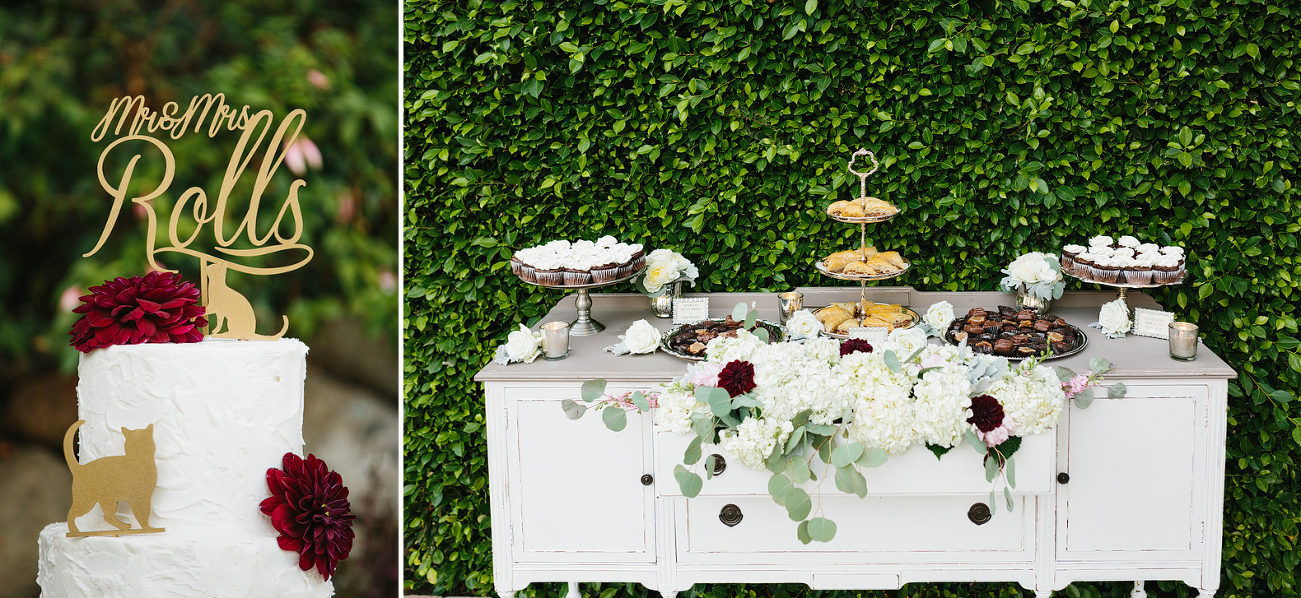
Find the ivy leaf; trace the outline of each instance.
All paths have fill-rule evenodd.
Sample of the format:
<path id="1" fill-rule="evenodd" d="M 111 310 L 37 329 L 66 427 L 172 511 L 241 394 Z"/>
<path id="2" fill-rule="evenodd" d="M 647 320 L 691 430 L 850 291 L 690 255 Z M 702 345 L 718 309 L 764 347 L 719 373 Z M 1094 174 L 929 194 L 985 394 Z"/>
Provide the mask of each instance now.
<path id="1" fill-rule="evenodd" d="M 627 426 L 627 417 L 626 413 L 623 409 L 616 406 L 608 406 L 602 410 L 602 418 L 606 426 L 611 430 L 617 432 L 621 431 Z"/>
<path id="2" fill-rule="evenodd" d="M 808 494 L 802 488 L 794 487 L 785 494 L 786 507 L 788 514 L 792 521 L 800 521 L 806 518 L 810 513 L 812 506 L 812 502 Z"/>
<path id="3" fill-rule="evenodd" d="M 703 486 L 703 481 L 700 476 L 688 470 L 683 465 L 675 465 L 674 471 L 674 475 L 684 496 L 688 498 L 695 498 L 699 493 Z"/>
<path id="4" fill-rule="evenodd" d="M 998 449 L 1001 454 L 1003 459 L 1009 459 L 1018 451 L 1023 441 L 1023 437 L 1017 436 L 1011 436 L 1005 441 L 998 445 Z"/>
<path id="5" fill-rule="evenodd" d="M 952 447 L 946 447 L 929 443 L 926 443 L 926 448 L 932 452 L 936 456 L 937 460 L 950 451 Z"/>
<path id="6" fill-rule="evenodd" d="M 823 542 L 830 542 L 834 537 L 837 530 L 835 523 L 825 518 L 814 518 L 808 521 L 808 533 L 812 540 Z"/>
<path id="7" fill-rule="evenodd" d="M 602 397 L 606 387 L 607 381 L 603 379 L 588 380 L 582 384 L 581 391 L 581 397 L 584 402 L 590 403 Z"/>
<path id="8" fill-rule="evenodd" d="M 564 399 L 562 402 L 562 409 L 567 417 L 571 420 L 576 420 L 581 418 L 587 409 L 586 405 L 582 405 L 571 399 Z"/>

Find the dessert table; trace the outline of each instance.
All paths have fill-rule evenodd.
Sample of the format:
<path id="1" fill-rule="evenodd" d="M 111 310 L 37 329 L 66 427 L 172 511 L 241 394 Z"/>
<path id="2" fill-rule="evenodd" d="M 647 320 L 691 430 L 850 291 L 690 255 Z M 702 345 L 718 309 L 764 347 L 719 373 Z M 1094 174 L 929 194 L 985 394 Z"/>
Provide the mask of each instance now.
<path id="1" fill-rule="evenodd" d="M 910 582 L 1016 582 L 1043 598 L 1075 581 L 1135 581 L 1134 597 L 1145 596 L 1142 580 L 1179 580 L 1212 597 L 1220 581 L 1227 382 L 1235 371 L 1203 345 L 1192 362 L 1172 360 L 1164 339 L 1135 336 L 1112 340 L 1085 324 L 1096 321 L 1102 304 L 1115 298 L 1114 292 L 1067 292 L 1049 311 L 1080 327 L 1090 340 L 1082 352 L 1046 363 L 1087 373 L 1092 357 L 1114 362 L 1103 385 L 1124 382 L 1129 392 L 1121 399 L 1098 398 L 1085 410 L 1070 402 L 1055 431 L 1028 437 L 1020 453 L 1014 512 L 987 506 L 989 491 L 974 451 L 939 460 L 918 446 L 871 471 L 866 499 L 823 489 L 822 507 L 835 514 L 842 530 L 832 542 L 801 545 L 785 512 L 767 494 L 765 473 L 749 471 L 734 460 L 694 498 L 683 497 L 671 473 L 681 458 L 687 437 L 656 428 L 650 415 L 630 414 L 627 429 L 612 433 L 594 416 L 571 422 L 561 410 L 561 400 L 578 398 L 583 381 L 604 377 L 609 394 L 646 389 L 681 375 L 689 363 L 664 353 L 618 356 L 604 351 L 636 320 L 646 319 L 664 332 L 671 321 L 652 318 L 646 297 L 635 294 L 593 294 L 594 309 L 608 328 L 600 334 L 571 338 L 569 358 L 505 366 L 492 363 L 476 374 L 485 391 L 495 586 L 503 598 L 533 582 L 570 582 L 569 596 L 578 597 L 578 582 L 638 582 L 669 598 L 697 583 L 804 583 L 815 589 L 896 589 Z M 933 303 L 947 299 L 959 315 L 971 308 L 1016 304 L 1014 295 L 998 292 L 920 292 L 907 287 L 868 287 L 867 298 L 880 303 L 898 303 L 922 313 Z M 776 293 L 686 294 L 709 299 L 710 317 L 723 317 L 739 302 L 756 302 L 761 320 L 778 321 Z M 860 288 L 800 287 L 806 307 L 859 299 Z M 543 321 L 572 321 L 578 314 L 571 295 L 554 307 Z M 1128 296 L 1130 307 L 1160 308 L 1152 298 L 1138 292 Z"/>

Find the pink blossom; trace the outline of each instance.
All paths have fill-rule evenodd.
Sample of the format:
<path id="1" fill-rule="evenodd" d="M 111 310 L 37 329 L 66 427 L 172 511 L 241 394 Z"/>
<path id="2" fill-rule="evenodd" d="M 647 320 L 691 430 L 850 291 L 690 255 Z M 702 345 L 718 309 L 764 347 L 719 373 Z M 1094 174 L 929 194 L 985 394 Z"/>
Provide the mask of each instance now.
<path id="1" fill-rule="evenodd" d="M 719 375 L 723 368 L 723 364 L 709 363 L 699 363 L 695 368 L 687 382 L 697 386 L 707 386 L 716 387 L 719 383 Z"/>
<path id="2" fill-rule="evenodd" d="M 986 443 L 990 447 L 997 446 L 1005 441 L 1015 433 L 1015 426 L 1010 417 L 1005 417 L 1002 425 L 988 432 L 981 432 L 978 428 L 976 434 L 978 438 Z"/>
<path id="3" fill-rule="evenodd" d="M 921 358 L 920 363 L 923 369 L 933 367 L 943 366 L 946 362 L 944 358 L 937 354 L 932 354 Z"/>
<path id="4" fill-rule="evenodd" d="M 1081 392 L 1090 386 L 1089 377 L 1081 374 L 1076 374 L 1070 381 L 1063 383 L 1063 387 L 1068 398 L 1072 397 Z"/>

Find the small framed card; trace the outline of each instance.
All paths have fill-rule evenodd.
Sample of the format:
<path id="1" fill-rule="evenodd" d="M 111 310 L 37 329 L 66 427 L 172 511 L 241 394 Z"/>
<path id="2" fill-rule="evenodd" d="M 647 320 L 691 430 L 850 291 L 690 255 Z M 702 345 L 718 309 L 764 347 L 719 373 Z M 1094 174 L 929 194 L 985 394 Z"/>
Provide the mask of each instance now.
<path id="1" fill-rule="evenodd" d="M 1169 324 L 1175 320 L 1175 314 L 1168 312 L 1135 307 L 1132 334 L 1162 339 L 1169 339 Z"/>
<path id="2" fill-rule="evenodd" d="M 875 344 L 884 343 L 887 339 L 889 330 L 885 327 L 855 327 L 847 329 L 851 339 L 862 339 Z"/>
<path id="3" fill-rule="evenodd" d="M 674 299 L 673 308 L 673 317 L 672 321 L 674 325 L 688 324 L 702 321 L 708 319 L 709 315 L 709 300 L 706 296 L 697 298 L 678 298 Z"/>

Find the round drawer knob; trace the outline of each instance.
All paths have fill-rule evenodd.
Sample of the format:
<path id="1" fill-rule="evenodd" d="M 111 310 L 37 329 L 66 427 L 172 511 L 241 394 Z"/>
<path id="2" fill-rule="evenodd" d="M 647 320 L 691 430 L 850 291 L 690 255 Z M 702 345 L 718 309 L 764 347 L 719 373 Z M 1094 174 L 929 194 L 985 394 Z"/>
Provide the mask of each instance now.
<path id="1" fill-rule="evenodd" d="M 1067 484 L 1070 480 L 1069 474 L 1065 472 L 1062 472 L 1057 475 L 1057 480 L 1059 484 Z"/>
<path id="2" fill-rule="evenodd" d="M 644 474 L 640 479 L 642 485 L 646 486 L 650 486 L 654 481 L 653 475 L 648 474 Z"/>
<path id="3" fill-rule="evenodd" d="M 969 519 L 976 525 L 982 525 L 990 520 L 992 516 L 989 506 L 983 503 L 975 503 L 970 507 L 968 514 Z"/>
<path id="4" fill-rule="evenodd" d="M 739 524 L 743 518 L 743 514 L 738 506 L 734 504 L 726 504 L 721 510 L 719 516 L 720 521 L 726 526 L 733 527 Z"/>
<path id="5" fill-rule="evenodd" d="M 724 472 L 727 466 L 726 462 L 723 456 L 719 454 L 713 454 L 711 455 L 714 459 L 713 468 L 712 472 L 714 476 L 717 476 Z"/>

